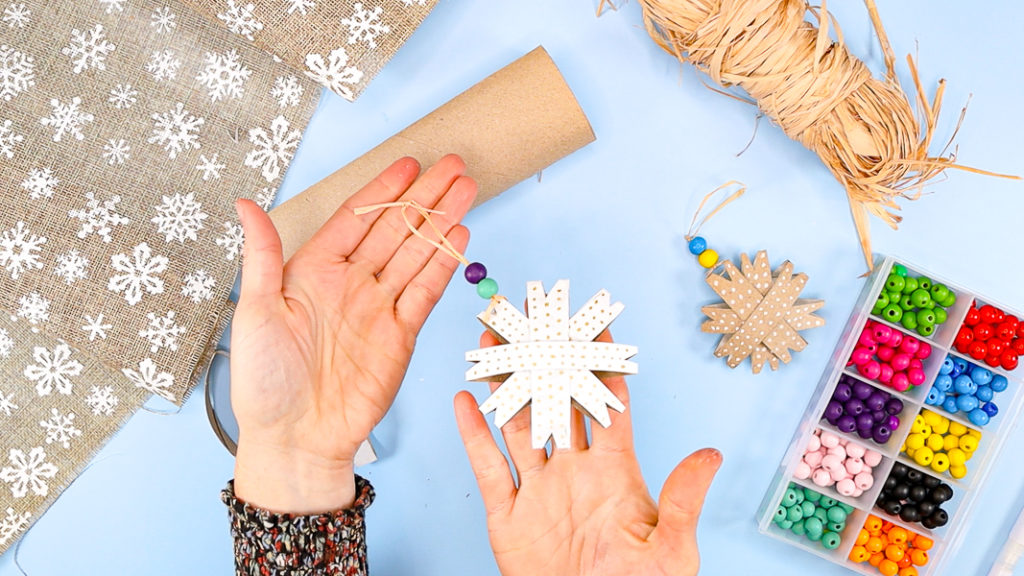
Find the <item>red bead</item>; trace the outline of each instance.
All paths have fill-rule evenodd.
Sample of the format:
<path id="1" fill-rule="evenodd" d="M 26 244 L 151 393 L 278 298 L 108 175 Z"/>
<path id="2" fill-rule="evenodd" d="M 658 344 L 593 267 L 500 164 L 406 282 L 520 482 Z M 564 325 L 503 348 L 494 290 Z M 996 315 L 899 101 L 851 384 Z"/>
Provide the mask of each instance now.
<path id="1" fill-rule="evenodd" d="M 994 334 L 996 338 L 1008 342 L 1014 338 L 1016 334 L 1017 325 L 1009 322 L 1004 321 L 996 326 Z"/>
<path id="2" fill-rule="evenodd" d="M 973 329 L 975 341 L 976 340 L 983 342 L 989 340 L 993 335 L 994 331 L 991 324 L 987 323 L 978 323 Z"/>
<path id="3" fill-rule="evenodd" d="M 956 350 L 962 354 L 969 354 L 969 349 L 970 343 L 958 340 L 955 344 Z"/>
<path id="4" fill-rule="evenodd" d="M 987 356 L 988 348 L 983 342 L 977 341 L 973 341 L 968 348 L 968 352 L 972 358 L 979 360 L 983 359 Z"/>
<path id="5" fill-rule="evenodd" d="M 970 327 L 962 326 L 959 330 L 956 339 L 956 343 L 962 342 L 966 345 L 968 345 L 974 340 L 974 334 Z"/>
<path id="6" fill-rule="evenodd" d="M 1017 337 L 1020 338 L 1024 338 L 1024 322 L 1020 322 L 1018 323 L 1017 332 Z"/>
<path id="7" fill-rule="evenodd" d="M 965 326 L 973 326 L 977 324 L 981 321 L 981 317 L 980 313 L 977 309 L 972 307 L 968 311 L 965 321 Z"/>
<path id="8" fill-rule="evenodd" d="M 993 338 L 987 341 L 988 350 L 988 354 L 992 356 L 998 356 L 1002 354 L 1004 350 L 1008 349 L 1007 343 L 997 338 Z"/>
<path id="9" fill-rule="evenodd" d="M 1015 370 L 1017 368 L 1019 360 L 1017 355 L 1012 351 L 1004 351 L 1000 358 L 1001 366 L 1005 369 L 1009 371 Z"/>
<path id="10" fill-rule="evenodd" d="M 988 366 L 993 367 L 999 367 L 1001 364 L 1001 360 L 1000 356 L 989 355 L 985 358 L 985 362 Z"/>
<path id="11" fill-rule="evenodd" d="M 1002 321 L 1004 315 L 1002 311 L 991 305 L 983 305 L 979 311 L 982 322 L 990 324 L 996 324 Z"/>
<path id="12" fill-rule="evenodd" d="M 1011 347 L 1015 353 L 1019 356 L 1024 355 L 1024 337 L 1019 337 L 1012 340 Z"/>

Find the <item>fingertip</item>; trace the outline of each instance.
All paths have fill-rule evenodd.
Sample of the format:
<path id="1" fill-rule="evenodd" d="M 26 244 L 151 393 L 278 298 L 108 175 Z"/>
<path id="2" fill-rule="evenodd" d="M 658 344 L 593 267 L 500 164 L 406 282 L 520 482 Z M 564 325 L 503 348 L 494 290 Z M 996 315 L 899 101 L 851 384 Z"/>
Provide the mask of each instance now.
<path id="1" fill-rule="evenodd" d="M 455 171 L 460 174 L 464 173 L 466 169 L 466 163 L 458 154 L 450 153 L 447 154 L 438 161 L 439 164 L 444 164 L 451 167 Z"/>
<path id="2" fill-rule="evenodd" d="M 492 332 L 485 330 L 481 335 L 479 341 L 480 347 L 485 348 L 495 346 L 500 344 L 500 342 L 496 336 Z"/>

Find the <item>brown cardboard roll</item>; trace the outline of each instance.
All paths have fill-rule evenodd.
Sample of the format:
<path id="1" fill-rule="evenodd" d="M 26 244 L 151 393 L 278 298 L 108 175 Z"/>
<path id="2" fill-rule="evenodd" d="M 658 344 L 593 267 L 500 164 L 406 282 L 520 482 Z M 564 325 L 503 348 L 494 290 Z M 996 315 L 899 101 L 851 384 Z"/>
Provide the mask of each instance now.
<path id="1" fill-rule="evenodd" d="M 270 212 L 281 236 L 285 259 L 289 258 L 332 214 L 348 198 L 394 161 L 402 156 L 413 156 L 424 166 L 432 165 L 448 152 L 458 154 L 466 161 L 468 174 L 478 182 L 477 205 L 497 195 L 595 139 L 591 126 L 561 74 L 545 50 L 539 47 L 461 94 L 352 162 Z"/>

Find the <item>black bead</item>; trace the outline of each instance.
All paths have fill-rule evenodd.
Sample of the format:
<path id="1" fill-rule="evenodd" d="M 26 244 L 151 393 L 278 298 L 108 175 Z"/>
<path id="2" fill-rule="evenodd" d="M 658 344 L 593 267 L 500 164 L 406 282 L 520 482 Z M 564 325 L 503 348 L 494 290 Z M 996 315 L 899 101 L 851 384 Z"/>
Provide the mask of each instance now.
<path id="1" fill-rule="evenodd" d="M 949 519 L 947 512 L 941 509 L 937 509 L 929 518 L 936 524 L 937 527 L 941 527 L 947 524 Z"/>
<path id="2" fill-rule="evenodd" d="M 915 502 L 922 502 L 928 498 L 929 492 L 923 485 L 918 485 L 911 488 L 909 492 L 909 499 Z"/>
<path id="3" fill-rule="evenodd" d="M 923 501 L 919 503 L 918 502 L 917 507 L 919 512 L 922 517 L 929 517 L 938 509 L 938 505 L 933 502 L 927 501 Z"/>
<path id="4" fill-rule="evenodd" d="M 894 516 L 898 516 L 902 509 L 902 504 L 897 500 L 888 500 L 880 507 L 888 514 Z"/>
<path id="5" fill-rule="evenodd" d="M 938 526 L 934 521 L 931 516 L 922 519 L 921 523 L 924 527 L 930 530 L 937 528 Z"/>
<path id="6" fill-rule="evenodd" d="M 892 489 L 900 482 L 897 478 L 891 475 L 890 475 L 886 481 L 884 485 L 883 491 L 887 491 Z"/>
<path id="7" fill-rule="evenodd" d="M 904 483 L 901 483 L 891 490 L 890 493 L 891 497 L 901 500 L 905 500 L 908 498 L 910 491 L 910 486 Z"/>
<path id="8" fill-rule="evenodd" d="M 942 483 L 939 479 L 929 475 L 925 475 L 922 481 L 922 485 L 930 490 L 938 486 Z"/>
<path id="9" fill-rule="evenodd" d="M 931 491 L 931 499 L 936 503 L 940 504 L 950 500 L 954 494 L 952 488 L 947 484 L 943 483 Z"/>
<path id="10" fill-rule="evenodd" d="M 916 506 L 910 505 L 905 505 L 900 512 L 899 517 L 906 522 L 911 523 L 920 521 L 921 516 Z"/>
<path id="11" fill-rule="evenodd" d="M 905 465 L 897 461 L 894 465 L 890 474 L 890 477 L 898 478 L 902 478 L 906 476 L 908 469 Z"/>
<path id="12" fill-rule="evenodd" d="M 920 483 L 924 475 L 924 474 L 919 471 L 912 469 L 908 469 L 906 475 L 906 480 L 912 484 L 916 484 Z"/>

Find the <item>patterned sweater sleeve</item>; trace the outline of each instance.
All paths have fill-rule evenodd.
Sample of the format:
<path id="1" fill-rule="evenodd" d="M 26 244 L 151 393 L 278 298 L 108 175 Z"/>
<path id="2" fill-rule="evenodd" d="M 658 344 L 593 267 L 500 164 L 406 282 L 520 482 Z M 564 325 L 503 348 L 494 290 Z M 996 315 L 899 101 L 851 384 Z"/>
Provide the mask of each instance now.
<path id="1" fill-rule="evenodd" d="M 238 499 L 234 493 L 233 480 L 222 493 L 222 500 L 228 507 L 235 552 L 236 576 L 366 576 L 368 571 L 365 531 L 365 510 L 375 499 L 374 491 L 368 480 L 356 475 L 356 500 L 351 508 L 324 514 L 305 516 L 278 514 L 257 508 Z"/>

